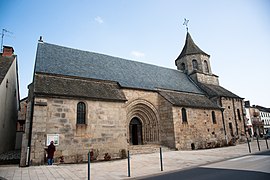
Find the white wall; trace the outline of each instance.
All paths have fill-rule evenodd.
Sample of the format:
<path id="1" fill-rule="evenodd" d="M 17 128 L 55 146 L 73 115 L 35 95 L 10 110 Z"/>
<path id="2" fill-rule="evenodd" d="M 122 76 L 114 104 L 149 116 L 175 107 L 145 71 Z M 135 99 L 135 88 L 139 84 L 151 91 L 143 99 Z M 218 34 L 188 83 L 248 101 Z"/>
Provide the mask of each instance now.
<path id="1" fill-rule="evenodd" d="M 16 57 L 10 67 L 10 68 L 5 77 L 0 85 L 0 146 L 0 153 L 15 149 L 14 148 L 15 144 L 16 133 L 16 129 L 17 113 L 19 105 L 18 98 L 18 94 L 17 73 L 17 68 Z M 8 87 L 6 87 L 6 83 L 8 79 Z"/>

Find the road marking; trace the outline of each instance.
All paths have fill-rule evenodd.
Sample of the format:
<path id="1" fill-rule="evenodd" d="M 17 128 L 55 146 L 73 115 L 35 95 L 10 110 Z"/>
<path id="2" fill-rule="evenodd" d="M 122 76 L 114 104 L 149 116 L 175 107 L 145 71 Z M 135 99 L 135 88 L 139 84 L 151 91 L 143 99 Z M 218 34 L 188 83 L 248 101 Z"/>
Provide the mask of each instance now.
<path id="1" fill-rule="evenodd" d="M 247 156 L 231 159 L 227 161 L 237 161 L 242 160 L 247 161 L 251 161 L 264 159 L 270 156 L 265 156 L 259 155 L 261 156 L 255 155 L 257 156 L 252 155 L 254 156 Z"/>
<path id="2" fill-rule="evenodd" d="M 201 166 L 199 167 L 208 168 L 227 169 L 236 170 L 255 171 L 258 172 L 270 173 L 270 156 L 256 155 L 248 155 L 250 156 L 246 156 L 228 160 L 207 165 Z"/>
<path id="3" fill-rule="evenodd" d="M 243 156 L 245 157 L 241 157 L 228 160 L 229 161 L 236 161 L 246 159 L 250 157 L 248 156 Z"/>

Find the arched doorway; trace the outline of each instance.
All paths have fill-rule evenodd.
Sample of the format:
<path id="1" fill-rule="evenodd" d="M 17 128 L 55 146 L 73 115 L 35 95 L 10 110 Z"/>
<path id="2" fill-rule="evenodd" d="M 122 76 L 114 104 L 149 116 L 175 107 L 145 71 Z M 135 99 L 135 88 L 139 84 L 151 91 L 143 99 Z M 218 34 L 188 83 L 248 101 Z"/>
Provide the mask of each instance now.
<path id="1" fill-rule="evenodd" d="M 130 144 L 135 145 L 142 145 L 142 124 L 140 120 L 138 119 L 140 118 L 134 117 L 130 122 L 129 126 L 130 140 Z"/>
<path id="2" fill-rule="evenodd" d="M 160 133 L 159 116 L 157 111 L 153 105 L 147 101 L 143 100 L 139 99 L 141 100 L 136 100 L 130 103 L 127 107 L 127 129 L 129 137 L 129 144 L 131 145 L 144 144 L 142 145 L 151 144 L 159 144 L 160 142 Z M 135 139 L 137 136 L 138 140 Z"/>

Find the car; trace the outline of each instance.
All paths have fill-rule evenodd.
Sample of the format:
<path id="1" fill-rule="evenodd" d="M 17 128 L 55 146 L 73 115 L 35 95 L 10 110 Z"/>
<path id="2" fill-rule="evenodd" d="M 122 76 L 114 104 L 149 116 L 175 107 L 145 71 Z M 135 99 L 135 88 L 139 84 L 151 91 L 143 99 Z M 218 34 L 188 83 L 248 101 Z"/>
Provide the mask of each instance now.
<path id="1" fill-rule="evenodd" d="M 269 132 L 265 134 L 264 137 L 265 139 L 269 139 L 270 137 L 270 132 Z"/>

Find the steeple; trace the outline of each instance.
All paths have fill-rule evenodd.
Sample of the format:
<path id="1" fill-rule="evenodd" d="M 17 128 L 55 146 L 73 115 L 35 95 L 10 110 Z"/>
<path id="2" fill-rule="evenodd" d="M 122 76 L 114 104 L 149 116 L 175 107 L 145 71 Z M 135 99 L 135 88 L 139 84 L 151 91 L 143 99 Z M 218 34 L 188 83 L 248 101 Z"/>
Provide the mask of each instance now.
<path id="1" fill-rule="evenodd" d="M 209 55 L 200 49 L 194 42 L 190 34 L 188 33 L 190 32 L 187 32 L 185 44 L 180 54 L 176 60 L 174 61 L 176 61 L 187 55 L 198 54 L 202 54 L 207 56 L 210 57 L 210 55 Z"/>
<path id="2" fill-rule="evenodd" d="M 209 61 L 210 56 L 202 50 L 196 45 L 191 37 L 191 35 L 187 31 L 186 37 L 185 44 L 180 54 L 175 61 L 175 65 L 177 66 L 177 69 L 185 73 L 191 77 L 191 78 L 197 82 L 201 82 L 209 84 L 219 84 L 218 81 L 218 76 L 212 74 L 212 72 L 210 64 L 210 59 Z"/>

